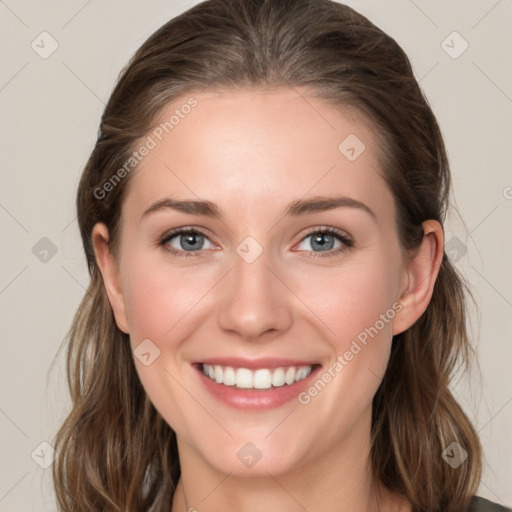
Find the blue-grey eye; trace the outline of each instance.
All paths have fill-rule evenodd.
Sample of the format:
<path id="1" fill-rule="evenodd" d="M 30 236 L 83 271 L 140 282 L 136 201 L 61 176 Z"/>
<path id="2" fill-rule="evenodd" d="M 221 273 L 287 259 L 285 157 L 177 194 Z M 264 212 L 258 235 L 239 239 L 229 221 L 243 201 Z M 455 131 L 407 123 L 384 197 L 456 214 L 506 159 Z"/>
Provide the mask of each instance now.
<path id="1" fill-rule="evenodd" d="M 195 251 L 212 248 L 211 245 L 206 247 L 204 246 L 205 242 L 211 244 L 211 243 L 206 236 L 196 231 L 189 231 L 181 230 L 181 231 L 173 233 L 167 236 L 164 242 L 166 244 L 177 250 L 186 251 Z"/>
<path id="2" fill-rule="evenodd" d="M 301 244 L 310 240 L 309 244 L 308 242 L 309 247 L 301 248 L 299 247 L 300 250 L 325 251 L 336 249 L 343 243 L 339 241 L 340 237 L 337 235 L 331 233 L 318 231 L 310 234 L 304 238 Z M 335 247 L 337 241 L 339 245 Z"/>

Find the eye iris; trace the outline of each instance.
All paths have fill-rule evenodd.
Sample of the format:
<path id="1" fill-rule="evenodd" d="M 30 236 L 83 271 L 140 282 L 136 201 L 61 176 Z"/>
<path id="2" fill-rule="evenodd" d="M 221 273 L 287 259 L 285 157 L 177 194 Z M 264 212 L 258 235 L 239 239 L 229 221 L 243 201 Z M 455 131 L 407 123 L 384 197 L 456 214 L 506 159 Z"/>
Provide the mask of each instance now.
<path id="1" fill-rule="evenodd" d="M 201 246 L 201 239 L 202 235 L 198 233 L 190 233 L 182 235 L 181 234 L 180 240 L 180 244 L 183 249 L 196 249 Z M 187 248 L 186 244 L 191 244 L 191 246 Z M 197 241 L 198 236 L 200 239 L 198 243 Z M 185 243 L 182 242 L 185 241 Z"/>
<path id="2" fill-rule="evenodd" d="M 333 236 L 326 233 L 317 233 L 317 235 L 313 238 L 312 247 L 315 248 L 315 244 L 318 244 L 320 249 L 325 250 L 333 249 L 332 248 L 334 241 Z M 330 243 L 329 242 L 325 242 L 325 237 L 331 238 Z"/>

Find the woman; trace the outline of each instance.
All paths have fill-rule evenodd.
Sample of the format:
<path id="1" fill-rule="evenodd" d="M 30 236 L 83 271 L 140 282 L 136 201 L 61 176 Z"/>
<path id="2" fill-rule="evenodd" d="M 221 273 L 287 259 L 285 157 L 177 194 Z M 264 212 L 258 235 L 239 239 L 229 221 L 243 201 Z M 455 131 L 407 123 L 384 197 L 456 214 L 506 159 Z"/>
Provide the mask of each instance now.
<path id="1" fill-rule="evenodd" d="M 443 224 L 450 190 L 450 170 L 439 126 L 413 75 L 408 58 L 394 40 L 349 7 L 327 0 L 208 0 L 166 23 L 142 45 L 122 74 L 104 112 L 97 142 L 81 178 L 77 199 L 78 220 L 92 281 L 69 332 L 68 377 L 74 407 L 56 437 L 55 488 L 60 509 L 68 511 L 297 511 L 477 511 L 506 509 L 475 496 L 481 476 L 481 448 L 476 431 L 447 386 L 458 363 L 468 362 L 471 349 L 465 327 L 467 287 L 444 252 Z"/>

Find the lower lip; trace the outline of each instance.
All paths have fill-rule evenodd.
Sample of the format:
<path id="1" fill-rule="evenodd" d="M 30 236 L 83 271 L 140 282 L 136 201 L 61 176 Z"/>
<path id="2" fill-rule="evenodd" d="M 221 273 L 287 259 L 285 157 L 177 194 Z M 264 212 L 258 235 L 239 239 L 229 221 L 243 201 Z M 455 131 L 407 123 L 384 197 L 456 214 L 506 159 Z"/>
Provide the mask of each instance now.
<path id="1" fill-rule="evenodd" d="M 305 378 L 290 385 L 285 385 L 280 387 L 267 389 L 240 389 L 233 386 L 227 386 L 217 383 L 204 375 L 200 364 L 193 364 L 194 368 L 196 369 L 203 384 L 209 392 L 222 402 L 232 407 L 240 409 L 253 409 L 264 410 L 276 408 L 294 399 L 309 386 L 322 366 L 314 366 L 310 374 Z"/>

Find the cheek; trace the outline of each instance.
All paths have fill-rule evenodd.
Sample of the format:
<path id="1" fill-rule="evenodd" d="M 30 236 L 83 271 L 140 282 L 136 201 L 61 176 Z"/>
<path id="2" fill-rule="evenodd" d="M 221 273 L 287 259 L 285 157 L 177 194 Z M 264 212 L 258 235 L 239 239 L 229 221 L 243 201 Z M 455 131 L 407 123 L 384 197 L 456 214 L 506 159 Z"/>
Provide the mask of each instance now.
<path id="1" fill-rule="evenodd" d="M 400 308 L 395 295 L 397 278 L 400 270 L 392 256 L 383 257 L 383 252 L 368 251 L 364 257 L 357 257 L 336 269 L 317 269 L 308 281 L 316 286 L 303 286 L 299 292 L 304 301 L 318 317 L 316 323 L 330 347 L 332 364 L 337 363 L 335 368 L 331 367 L 332 382 L 327 386 L 332 390 L 322 398 L 327 410 L 336 410 L 335 415 L 341 423 L 345 414 L 357 414 L 370 404 L 384 374 L 388 363 L 391 346 L 393 321 Z M 344 401 L 343 407 L 339 407 L 339 399 Z"/>
<path id="2" fill-rule="evenodd" d="M 194 418 L 197 412 L 194 408 L 194 402 L 185 390 L 190 388 L 189 377 L 180 362 L 180 344 L 193 333 L 193 326 L 198 326 L 193 317 L 199 310 L 200 301 L 211 286 L 206 280 L 192 279 L 190 273 L 179 269 L 146 263 L 142 256 L 131 261 L 131 267 L 127 266 L 126 279 L 123 285 L 125 293 L 126 310 L 130 328 L 130 341 L 136 357 L 137 348 L 142 341 L 149 339 L 157 348 L 150 345 L 151 356 L 158 354 L 152 363 L 147 365 L 135 360 L 138 375 L 143 386 L 152 403 L 169 425 L 176 431 L 184 433 L 183 438 L 188 439 L 188 418 Z M 172 404 L 181 404 L 178 408 Z"/>
<path id="3" fill-rule="evenodd" d="M 369 253 L 367 258 L 357 258 L 336 269 L 316 269 L 305 286 L 304 280 L 299 288 L 299 295 L 324 324 L 323 330 L 338 354 L 345 351 L 352 340 L 357 338 L 359 334 L 363 333 L 359 338 L 364 338 L 365 329 L 369 329 L 373 326 L 386 337 L 391 333 L 393 319 L 396 314 L 395 294 L 398 268 L 384 258 L 373 257 Z"/>
<path id="4" fill-rule="evenodd" d="M 182 269 L 165 267 L 155 265 L 147 266 L 140 261 L 129 269 L 127 280 L 124 287 L 125 291 L 126 309 L 131 334 L 135 337 L 140 337 L 154 339 L 156 344 L 165 338 L 169 339 L 170 331 L 190 313 L 209 289 L 207 276 L 203 276 L 200 280 L 194 278 L 194 274 Z"/>
<path id="5" fill-rule="evenodd" d="M 317 323 L 321 328 L 332 355 L 331 363 L 319 378 L 326 383 L 327 392 L 323 393 L 324 386 L 316 383 L 301 397 L 301 403 L 310 402 L 312 411 L 327 424 L 332 424 L 332 428 L 325 431 L 325 435 L 335 437 L 339 434 L 339 425 L 346 425 L 347 421 L 356 422 L 368 409 L 386 371 L 391 348 L 393 320 L 400 308 L 394 297 L 396 275 L 386 262 L 374 260 L 371 265 L 359 262 L 344 267 L 335 272 L 325 273 L 323 280 L 319 274 L 314 281 L 317 286 L 302 289 L 305 304 L 315 304 L 311 309 L 319 316 Z"/>

